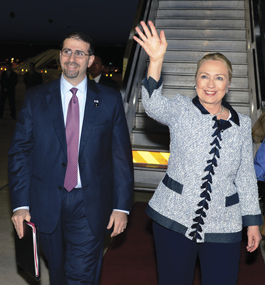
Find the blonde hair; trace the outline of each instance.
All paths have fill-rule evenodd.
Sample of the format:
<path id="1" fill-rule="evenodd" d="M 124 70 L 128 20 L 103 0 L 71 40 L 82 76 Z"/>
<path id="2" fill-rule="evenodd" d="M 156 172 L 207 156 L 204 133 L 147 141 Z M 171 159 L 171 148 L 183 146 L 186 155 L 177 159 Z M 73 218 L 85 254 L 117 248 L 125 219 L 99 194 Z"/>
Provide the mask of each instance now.
<path id="1" fill-rule="evenodd" d="M 252 128 L 252 137 L 256 144 L 257 143 L 261 143 L 265 137 L 265 112 L 263 112 L 256 122 Z"/>
<path id="2" fill-rule="evenodd" d="M 223 62 L 226 66 L 228 71 L 229 81 L 231 84 L 232 76 L 232 65 L 231 63 L 223 54 L 219 53 L 212 53 L 205 55 L 203 58 L 198 61 L 197 65 L 197 69 L 195 75 L 195 79 L 197 78 L 197 74 L 199 69 L 204 62 L 208 60 L 217 60 Z"/>

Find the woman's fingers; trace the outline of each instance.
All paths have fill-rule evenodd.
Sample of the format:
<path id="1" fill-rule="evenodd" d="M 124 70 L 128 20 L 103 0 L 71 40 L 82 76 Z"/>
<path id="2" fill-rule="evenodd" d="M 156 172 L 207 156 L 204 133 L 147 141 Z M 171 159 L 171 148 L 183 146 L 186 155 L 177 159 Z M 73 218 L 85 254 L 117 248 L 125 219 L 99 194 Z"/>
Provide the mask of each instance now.
<path id="1" fill-rule="evenodd" d="M 151 21 L 148 22 L 150 29 L 147 26 L 142 20 L 140 24 L 142 27 L 143 31 L 141 31 L 139 27 L 134 28 L 138 34 L 139 37 L 135 36 L 133 37 L 135 41 L 141 45 L 150 58 L 150 60 L 154 60 L 155 61 L 163 59 L 165 53 L 167 48 L 167 43 L 166 39 L 165 34 L 162 30 L 160 33 L 160 37 L 158 36 L 157 31 L 154 25 Z"/>
<path id="2" fill-rule="evenodd" d="M 151 21 L 148 22 L 150 27 L 150 30 L 147 26 L 142 20 L 140 23 L 143 29 L 144 33 L 141 31 L 139 27 L 136 27 L 135 29 L 137 32 L 139 36 L 142 40 L 144 42 L 148 40 L 148 39 L 157 38 L 159 39 L 156 29 L 154 25 Z"/>
<path id="3" fill-rule="evenodd" d="M 142 32 L 139 27 L 136 27 L 135 29 L 137 32 L 139 36 L 142 40 L 142 41 L 146 41 L 147 38 L 146 37 Z"/>
<path id="4" fill-rule="evenodd" d="M 167 45 L 167 43 L 164 31 L 162 30 L 160 33 L 160 39 L 162 43 Z"/>
<path id="5" fill-rule="evenodd" d="M 152 36 L 152 35 L 149 29 L 146 24 L 142 21 L 140 23 L 144 31 L 147 38 L 151 38 Z M 150 26 L 150 23 L 149 24 Z"/>
<path id="6" fill-rule="evenodd" d="M 150 27 L 152 34 L 154 37 L 158 37 L 157 31 L 152 21 L 149 21 L 148 23 Z"/>

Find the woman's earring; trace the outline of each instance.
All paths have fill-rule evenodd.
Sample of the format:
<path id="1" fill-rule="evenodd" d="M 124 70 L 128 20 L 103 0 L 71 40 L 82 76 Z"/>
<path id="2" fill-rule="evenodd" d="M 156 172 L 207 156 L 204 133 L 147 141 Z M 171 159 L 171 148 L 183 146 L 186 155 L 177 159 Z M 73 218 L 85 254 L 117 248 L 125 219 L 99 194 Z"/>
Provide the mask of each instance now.
<path id="1" fill-rule="evenodd" d="M 196 84 L 194 87 L 195 91 L 196 89 Z"/>

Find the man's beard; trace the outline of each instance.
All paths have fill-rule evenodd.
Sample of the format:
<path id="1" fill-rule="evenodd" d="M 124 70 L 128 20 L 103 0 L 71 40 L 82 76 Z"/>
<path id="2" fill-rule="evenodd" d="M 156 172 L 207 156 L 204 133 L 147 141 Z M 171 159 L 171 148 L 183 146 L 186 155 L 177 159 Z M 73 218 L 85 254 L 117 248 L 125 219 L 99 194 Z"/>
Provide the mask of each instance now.
<path id="1" fill-rule="evenodd" d="M 68 70 L 68 69 L 64 67 L 63 70 L 64 75 L 68 78 L 76 78 L 79 74 L 79 70 L 74 71 Z M 76 66 L 80 67 L 77 63 L 73 63 L 67 62 L 63 65 L 69 66 L 78 67 Z"/>

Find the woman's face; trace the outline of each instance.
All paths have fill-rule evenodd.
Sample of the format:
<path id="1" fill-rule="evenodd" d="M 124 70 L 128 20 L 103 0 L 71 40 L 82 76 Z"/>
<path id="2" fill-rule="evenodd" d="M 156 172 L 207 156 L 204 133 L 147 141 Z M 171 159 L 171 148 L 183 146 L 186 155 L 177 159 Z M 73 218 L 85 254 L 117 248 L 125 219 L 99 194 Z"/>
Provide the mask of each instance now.
<path id="1" fill-rule="evenodd" d="M 221 104 L 222 99 L 228 91 L 230 86 L 228 70 L 226 66 L 222 61 L 216 60 L 208 60 L 203 62 L 198 71 L 196 81 L 196 91 L 200 101 L 203 106 L 207 108 L 215 108 Z"/>

